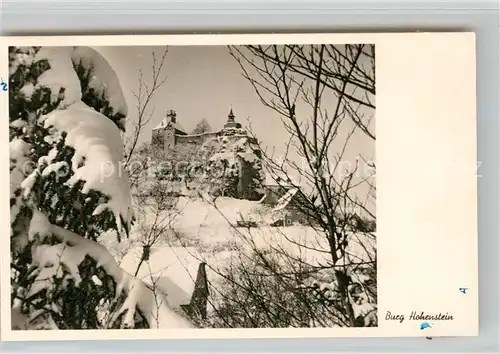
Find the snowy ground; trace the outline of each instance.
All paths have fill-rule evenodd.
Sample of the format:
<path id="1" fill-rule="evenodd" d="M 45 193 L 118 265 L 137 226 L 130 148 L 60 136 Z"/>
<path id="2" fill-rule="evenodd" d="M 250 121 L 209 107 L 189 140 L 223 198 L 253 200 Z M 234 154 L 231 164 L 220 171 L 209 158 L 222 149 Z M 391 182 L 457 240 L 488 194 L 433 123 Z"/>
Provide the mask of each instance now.
<path id="1" fill-rule="evenodd" d="M 330 258 L 326 241 L 312 228 L 304 226 L 270 227 L 265 225 L 269 210 L 258 202 L 219 197 L 214 205 L 201 199 L 181 198 L 177 205 L 179 213 L 171 224 L 174 231 L 171 230 L 151 248 L 150 260 L 142 264 L 137 276 L 147 283 L 156 283 L 156 287 L 167 294 L 167 299 L 172 307 L 177 308 L 182 304 L 189 303 L 200 262 L 207 262 L 207 278 L 213 284 L 218 282 L 217 270 L 241 260 L 242 255 L 249 254 L 252 249 L 269 249 L 277 254 L 284 252 L 309 265 L 323 265 L 328 263 Z M 347 252 L 351 261 L 358 262 L 371 260 L 375 251 L 375 237 L 352 235 Z M 142 245 L 137 241 L 131 242 L 123 252 L 124 256 L 120 261 L 122 267 L 131 274 L 135 274 L 142 252 Z M 256 228 L 247 228 L 235 227 L 237 220 L 255 220 L 260 225 Z M 132 241 L 139 236 L 133 233 L 131 237 Z"/>

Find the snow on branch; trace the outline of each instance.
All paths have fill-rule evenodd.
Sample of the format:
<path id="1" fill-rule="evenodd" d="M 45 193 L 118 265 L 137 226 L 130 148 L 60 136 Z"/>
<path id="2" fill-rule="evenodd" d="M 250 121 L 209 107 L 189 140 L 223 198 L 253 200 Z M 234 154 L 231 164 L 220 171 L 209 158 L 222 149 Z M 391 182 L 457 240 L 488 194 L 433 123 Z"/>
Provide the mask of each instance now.
<path id="1" fill-rule="evenodd" d="M 53 276 L 61 276 L 62 269 L 66 269 L 78 287 L 80 279 L 78 267 L 87 255 L 97 262 L 97 268 L 101 268 L 114 279 L 117 285 L 116 294 L 117 299 L 123 292 L 126 296 L 125 301 L 112 317 L 110 323 L 114 322 L 123 315 L 121 322 L 122 328 L 133 328 L 137 309 L 145 316 L 148 323 L 151 327 L 158 326 L 158 328 L 192 328 L 191 323 L 185 318 L 175 312 L 168 304 L 165 295 L 154 291 L 144 283 L 123 270 L 105 247 L 91 240 L 85 239 L 79 235 L 55 225 L 49 223 L 48 219 L 38 212 L 37 217 L 33 219 L 36 225 L 32 226 L 32 231 L 46 236 L 50 234 L 56 237 L 61 243 L 54 245 L 43 245 L 38 247 L 33 255 L 34 261 L 42 270 L 39 274 L 36 283 L 36 287 L 32 287 L 30 292 L 35 293 L 48 286 Z M 160 301 L 155 297 L 161 297 Z"/>
<path id="2" fill-rule="evenodd" d="M 95 50 L 89 47 L 75 47 L 71 53 L 71 59 L 74 65 L 81 64 L 91 76 L 88 79 L 87 89 L 91 90 L 108 102 L 111 109 L 110 115 L 120 115 L 124 117 L 128 116 L 128 109 L 118 77 L 115 71 L 103 56 Z M 121 129 L 125 131 L 125 122 L 122 118 L 118 123 Z"/>
<path id="3" fill-rule="evenodd" d="M 78 102 L 63 110 L 56 110 L 39 119 L 44 122 L 45 128 L 54 127 L 58 134 L 66 132 L 66 144 L 74 148 L 75 152 L 71 162 L 74 174 L 68 182 L 71 186 L 79 181 L 85 181 L 82 192 L 87 193 L 91 190 L 96 190 L 111 197 L 107 204 L 102 204 L 94 211 L 94 215 L 98 214 L 106 209 L 112 210 L 119 230 L 122 226 L 129 230 L 132 216 L 131 201 L 127 171 L 123 167 L 121 163 L 123 158 L 123 147 L 119 131 L 114 123 L 82 102 Z M 121 225 L 121 220 L 125 221 L 127 225 Z"/>

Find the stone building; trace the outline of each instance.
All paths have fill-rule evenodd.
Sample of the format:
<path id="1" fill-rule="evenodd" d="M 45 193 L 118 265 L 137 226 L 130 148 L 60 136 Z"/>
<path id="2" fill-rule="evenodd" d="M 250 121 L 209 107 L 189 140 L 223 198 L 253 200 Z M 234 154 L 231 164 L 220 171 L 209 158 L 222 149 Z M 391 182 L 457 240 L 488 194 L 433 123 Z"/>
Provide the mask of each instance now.
<path id="1" fill-rule="evenodd" d="M 166 117 L 153 129 L 151 143 L 154 156 L 164 160 L 189 162 L 190 166 L 201 165 L 207 167 L 212 163 L 212 159 L 218 156 L 228 164 L 224 169 L 229 176 L 224 182 L 232 185 L 223 187 L 223 191 L 215 192 L 224 195 L 245 199 L 257 200 L 261 198 L 260 185 L 264 182 L 259 182 L 262 166 L 260 162 L 261 156 L 257 140 L 248 133 L 235 119 L 235 116 L 231 108 L 226 122 L 222 128 L 218 130 L 196 134 L 187 134 L 184 128 L 180 125 L 175 111 L 169 110 Z"/>
<path id="2" fill-rule="evenodd" d="M 287 176 L 276 176 L 268 174 L 267 173 L 265 181 L 265 194 L 261 201 L 261 203 L 272 206 L 275 206 L 278 202 L 289 190 L 294 189 L 294 184 L 285 177 Z"/>
<path id="3" fill-rule="evenodd" d="M 289 176 L 274 173 L 266 176 L 264 188 L 264 195 L 260 201 L 261 203 L 273 208 L 272 209 L 272 219 L 271 226 L 288 226 L 296 223 L 303 224 L 308 224 L 308 218 L 303 211 L 303 206 L 304 204 L 301 199 L 301 194 L 300 190 L 301 186 L 298 182 L 290 180 Z"/>
<path id="4" fill-rule="evenodd" d="M 162 151 L 167 152 L 171 151 L 174 147 L 178 138 L 178 137 L 187 135 L 184 129 L 177 121 L 176 112 L 172 110 L 169 110 L 166 117 L 152 130 L 152 139 L 151 143 L 153 148 L 158 151 Z"/>
<path id="5" fill-rule="evenodd" d="M 177 147 L 182 146 L 186 147 L 193 146 L 200 146 L 209 139 L 212 139 L 218 136 L 224 136 L 237 138 L 241 138 L 242 135 L 247 135 L 245 130 L 243 130 L 241 124 L 235 121 L 235 117 L 231 108 L 227 121 L 221 130 L 196 134 L 187 134 L 184 128 L 179 123 L 177 119 L 177 113 L 173 110 L 169 110 L 166 117 L 152 130 L 152 147 L 158 151 L 162 151 L 167 155 L 173 151 Z"/>

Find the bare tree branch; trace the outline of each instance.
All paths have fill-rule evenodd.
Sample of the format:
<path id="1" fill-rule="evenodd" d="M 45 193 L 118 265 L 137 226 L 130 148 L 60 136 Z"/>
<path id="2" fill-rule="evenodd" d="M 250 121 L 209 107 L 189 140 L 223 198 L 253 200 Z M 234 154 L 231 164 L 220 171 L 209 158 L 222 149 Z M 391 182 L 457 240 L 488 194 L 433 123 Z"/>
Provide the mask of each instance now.
<path id="1" fill-rule="evenodd" d="M 153 100 L 156 94 L 167 80 L 166 74 L 163 74 L 163 70 L 168 52 L 168 47 L 166 47 L 158 61 L 154 50 L 152 53 L 151 73 L 149 78 L 145 80 L 142 70 L 139 71 L 139 80 L 137 92 L 132 93 L 136 100 L 137 118 L 134 122 L 134 127 L 131 135 L 128 139 L 124 139 L 125 143 L 126 158 L 124 163 L 124 167 L 128 166 L 136 149 L 139 139 L 143 129 L 151 120 L 154 113 Z"/>

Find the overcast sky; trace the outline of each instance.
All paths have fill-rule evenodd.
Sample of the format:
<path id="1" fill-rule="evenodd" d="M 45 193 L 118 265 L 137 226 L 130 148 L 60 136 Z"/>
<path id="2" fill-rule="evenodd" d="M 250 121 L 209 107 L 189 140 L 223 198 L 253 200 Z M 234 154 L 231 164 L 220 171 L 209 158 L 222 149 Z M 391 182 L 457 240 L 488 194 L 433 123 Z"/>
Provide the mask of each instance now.
<path id="1" fill-rule="evenodd" d="M 178 121 L 189 133 L 201 119 L 205 117 L 214 129 L 222 128 L 232 107 L 237 120 L 243 123 L 250 116 L 255 129 L 260 133 L 264 134 L 262 139 L 272 138 L 269 128 L 261 131 L 263 121 L 267 121 L 266 129 L 272 121 L 276 121 L 269 110 L 262 105 L 249 84 L 241 75 L 239 66 L 229 55 L 226 47 L 215 46 L 207 47 L 185 46 L 187 47 L 170 47 L 165 66 L 165 71 L 168 78 L 164 85 L 158 93 L 154 102 L 155 110 L 155 116 L 141 138 L 148 141 L 151 137 L 151 129 L 160 122 L 168 109 L 176 110 Z M 136 102 L 132 92 L 138 88 L 138 71 L 143 70 L 148 80 L 153 50 L 159 58 L 164 47 L 102 47 L 98 50 L 103 54 L 116 71 L 120 79 L 129 107 L 129 120 L 134 120 L 136 113 L 135 106 Z"/>
<path id="2" fill-rule="evenodd" d="M 206 119 L 214 130 L 220 129 L 226 121 L 230 109 L 232 106 L 237 121 L 245 125 L 248 118 L 251 122 L 253 132 L 266 147 L 275 147 L 278 153 L 282 152 L 288 136 L 277 114 L 263 105 L 249 82 L 242 76 L 240 66 L 230 55 L 226 46 L 176 46 L 169 48 L 164 70 L 168 78 L 155 97 L 154 104 L 155 113 L 151 122 L 145 128 L 140 138 L 141 141 L 151 141 L 151 129 L 163 119 L 167 110 L 172 109 L 177 112 L 177 120 L 189 133 L 202 118 Z M 139 70 L 143 70 L 147 82 L 151 76 L 152 51 L 159 59 L 165 47 L 134 46 L 136 47 L 97 47 L 115 70 L 120 80 L 129 108 L 128 122 L 133 121 L 137 116 L 136 103 L 133 92 L 138 89 Z M 359 154 L 368 159 L 374 159 L 375 147 L 374 141 L 360 133 L 352 136 L 345 158 L 352 161 Z"/>

